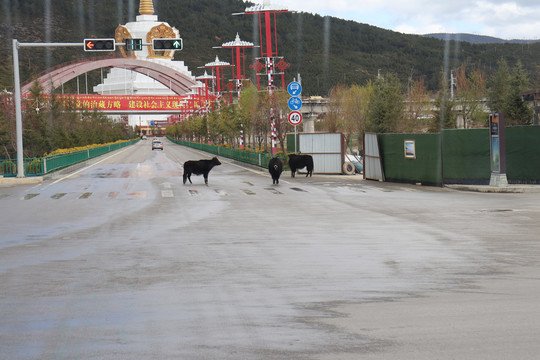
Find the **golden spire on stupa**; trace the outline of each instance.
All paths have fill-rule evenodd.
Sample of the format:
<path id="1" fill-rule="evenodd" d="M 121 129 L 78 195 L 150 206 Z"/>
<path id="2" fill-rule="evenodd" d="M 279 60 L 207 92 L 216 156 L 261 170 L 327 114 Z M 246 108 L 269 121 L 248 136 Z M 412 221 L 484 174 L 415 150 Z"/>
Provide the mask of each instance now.
<path id="1" fill-rule="evenodd" d="M 139 9 L 140 15 L 153 15 L 154 13 L 153 1 L 151 0 L 141 0 Z"/>

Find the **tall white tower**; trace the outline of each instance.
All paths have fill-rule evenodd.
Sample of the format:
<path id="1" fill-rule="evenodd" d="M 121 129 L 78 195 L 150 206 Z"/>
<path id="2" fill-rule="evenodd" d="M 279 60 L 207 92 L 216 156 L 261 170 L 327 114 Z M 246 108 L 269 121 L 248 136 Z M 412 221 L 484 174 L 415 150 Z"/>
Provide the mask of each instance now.
<path id="1" fill-rule="evenodd" d="M 175 95 L 169 88 L 144 74 L 120 68 L 112 68 L 102 83 L 94 87 L 95 92 L 102 95 Z M 117 43 L 124 43 L 125 39 L 140 38 L 145 43 L 152 43 L 153 38 L 180 38 L 179 31 L 165 22 L 160 22 L 155 14 L 152 0 L 140 0 L 139 14 L 134 22 L 130 22 L 124 25 L 119 25 L 115 32 L 115 39 Z M 173 61 L 175 50 L 159 51 L 154 51 L 151 46 L 145 46 L 139 51 L 127 51 L 124 46 L 119 47 L 123 57 L 128 58 L 135 58 L 155 62 L 172 68 L 176 71 L 195 78 L 182 61 Z M 151 120 L 166 120 L 167 115 L 129 115 L 129 126 L 137 125 L 148 126 Z"/>

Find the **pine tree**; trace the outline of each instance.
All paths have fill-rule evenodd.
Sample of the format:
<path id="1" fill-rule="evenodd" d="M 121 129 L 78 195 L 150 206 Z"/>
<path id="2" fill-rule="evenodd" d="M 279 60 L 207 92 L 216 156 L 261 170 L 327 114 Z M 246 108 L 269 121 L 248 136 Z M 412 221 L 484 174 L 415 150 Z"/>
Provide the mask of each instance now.
<path id="1" fill-rule="evenodd" d="M 382 133 L 389 133 L 397 131 L 398 124 L 403 118 L 403 108 L 404 110 L 403 94 L 400 81 L 395 74 L 388 74 L 385 78 L 381 77 L 375 81 L 369 103 L 369 108 L 367 116 L 367 131 Z"/>
<path id="2" fill-rule="evenodd" d="M 488 105 L 492 112 L 503 112 L 505 108 L 506 99 L 508 98 L 510 89 L 509 88 L 510 79 L 511 77 L 509 67 L 505 59 L 500 59 L 498 62 L 498 66 L 497 70 L 495 74 L 492 78 L 490 86 L 488 92 Z"/>
<path id="3" fill-rule="evenodd" d="M 509 83 L 509 88 L 507 97 L 504 106 L 503 111 L 505 118 L 506 125 L 530 125 L 532 122 L 532 110 L 522 98 L 521 92 L 529 87 L 528 74 L 519 61 L 514 68 Z"/>

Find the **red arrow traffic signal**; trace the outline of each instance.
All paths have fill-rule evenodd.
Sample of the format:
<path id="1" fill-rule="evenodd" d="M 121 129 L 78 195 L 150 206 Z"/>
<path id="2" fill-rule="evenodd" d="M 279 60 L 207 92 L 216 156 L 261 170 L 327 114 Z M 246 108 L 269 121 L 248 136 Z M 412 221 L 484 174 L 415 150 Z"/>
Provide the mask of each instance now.
<path id="1" fill-rule="evenodd" d="M 115 49 L 115 40 L 113 39 L 85 39 L 84 42 L 84 50 L 87 51 L 114 51 Z"/>

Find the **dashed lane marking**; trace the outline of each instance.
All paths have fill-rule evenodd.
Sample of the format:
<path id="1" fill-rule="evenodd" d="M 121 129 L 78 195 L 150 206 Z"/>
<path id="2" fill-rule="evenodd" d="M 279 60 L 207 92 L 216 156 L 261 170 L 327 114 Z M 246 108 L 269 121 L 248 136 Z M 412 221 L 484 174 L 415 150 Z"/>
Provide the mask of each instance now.
<path id="1" fill-rule="evenodd" d="M 129 198 L 140 198 L 142 199 L 147 198 L 147 191 L 137 191 L 124 194 Z M 162 197 L 167 198 L 175 197 L 174 196 L 173 190 L 162 190 L 161 193 Z M 20 200 L 30 200 L 42 194 L 40 193 L 30 193 L 25 195 Z M 51 199 L 58 200 L 65 198 L 68 193 L 57 193 L 50 196 Z M 121 192 L 109 192 L 107 196 L 111 199 L 116 199 L 120 198 Z M 79 199 L 87 199 L 93 195 L 93 192 L 85 192 L 76 197 Z M 0 194 L 0 200 L 9 196 L 9 194 Z M 197 194 L 197 190 L 190 190 L 190 192 L 194 192 L 191 194 Z"/>
<path id="2" fill-rule="evenodd" d="M 170 198 L 174 197 L 174 194 L 172 190 L 162 190 L 161 192 L 161 196 L 164 198 Z"/>

